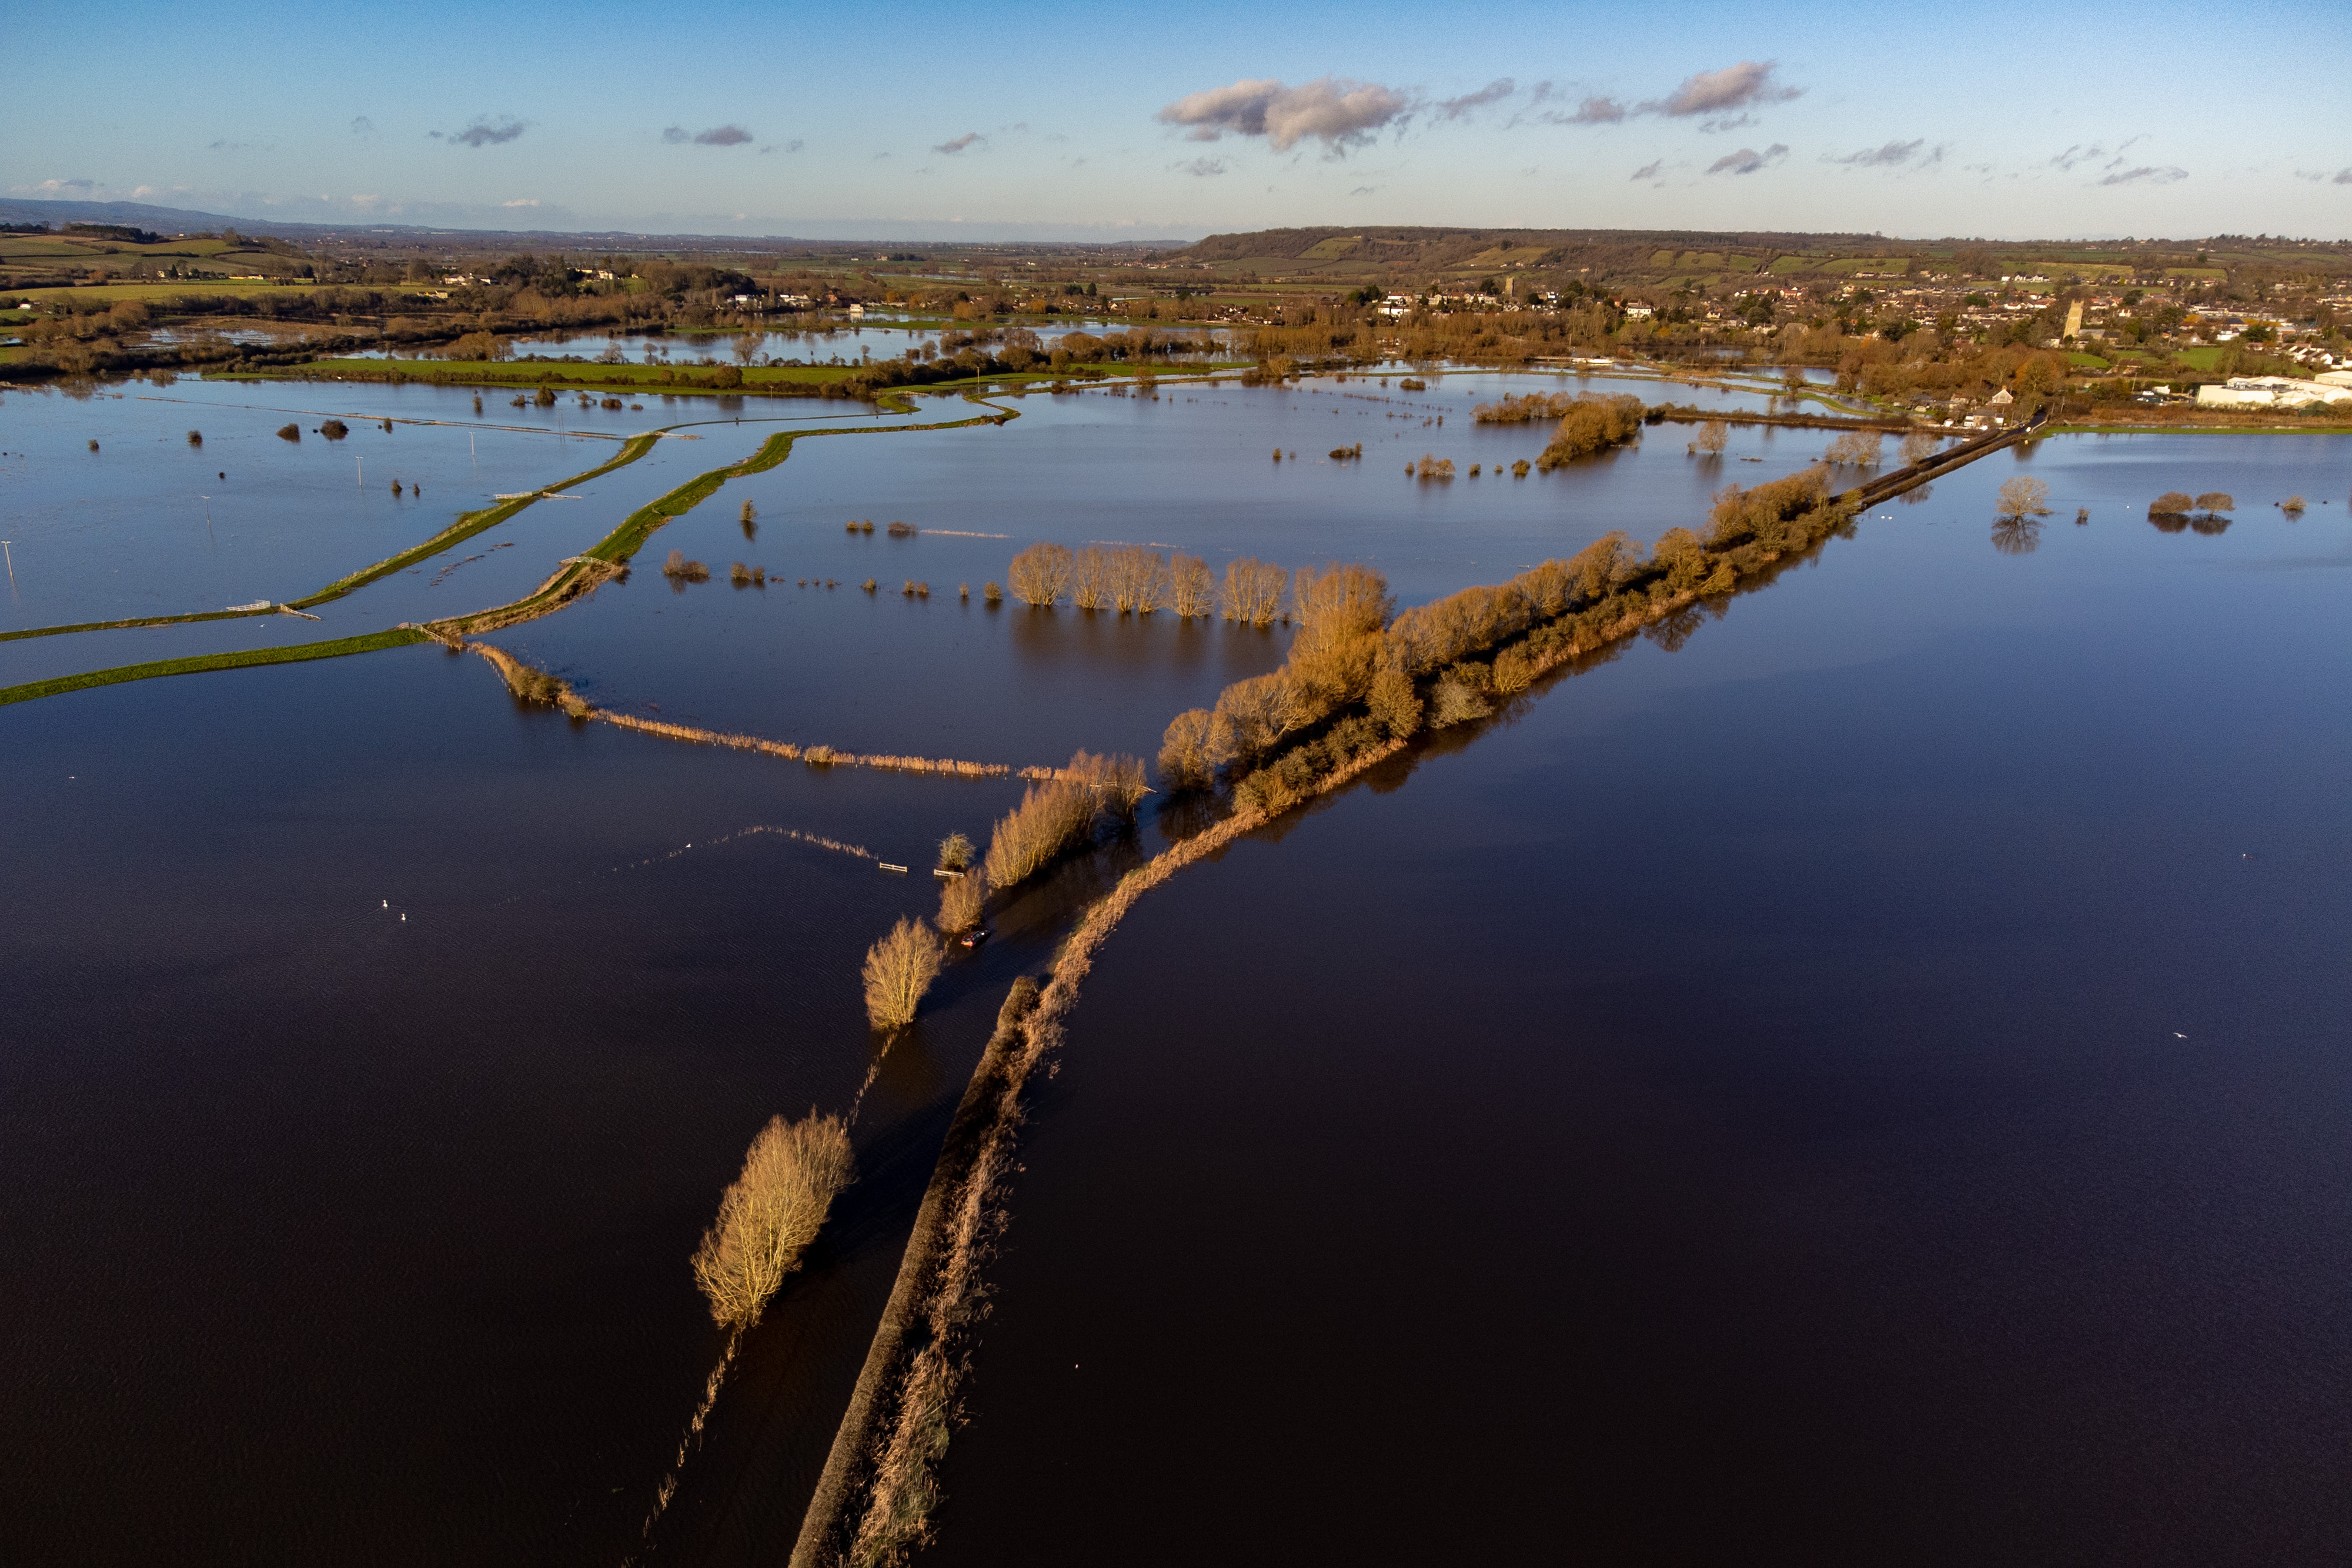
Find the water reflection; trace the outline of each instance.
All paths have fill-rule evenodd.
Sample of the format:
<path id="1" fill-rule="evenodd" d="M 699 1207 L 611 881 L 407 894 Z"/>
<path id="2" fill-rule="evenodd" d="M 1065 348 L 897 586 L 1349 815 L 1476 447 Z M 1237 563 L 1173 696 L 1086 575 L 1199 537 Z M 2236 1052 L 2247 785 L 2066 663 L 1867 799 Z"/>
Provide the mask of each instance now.
<path id="1" fill-rule="evenodd" d="M 2032 517 L 2013 516 L 1998 518 L 1991 526 L 1991 542 L 1996 550 L 2005 555 L 2021 556 L 2034 553 L 2041 541 L 2042 520 Z"/>
<path id="2" fill-rule="evenodd" d="M 1682 609 L 1644 629 L 1643 635 L 1668 653 L 1679 651 L 1704 622 L 1705 615 L 1696 603 Z"/>

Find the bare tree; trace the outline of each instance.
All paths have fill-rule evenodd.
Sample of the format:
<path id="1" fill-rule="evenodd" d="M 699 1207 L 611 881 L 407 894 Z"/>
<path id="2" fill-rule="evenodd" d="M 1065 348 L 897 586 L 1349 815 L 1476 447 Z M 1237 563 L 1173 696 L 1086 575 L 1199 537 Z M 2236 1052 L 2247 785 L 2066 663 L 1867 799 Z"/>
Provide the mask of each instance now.
<path id="1" fill-rule="evenodd" d="M 1160 773 L 1165 787 L 1177 791 L 1207 788 L 1213 771 L 1209 747 L 1213 718 L 1207 710 L 1196 708 L 1179 714 L 1167 727 L 1159 758 Z"/>
<path id="2" fill-rule="evenodd" d="M 1239 558 L 1228 563 L 1223 584 L 1223 618 L 1256 625 L 1269 625 L 1279 615 L 1289 579 L 1286 569 L 1251 558 Z"/>
<path id="3" fill-rule="evenodd" d="M 951 936 L 974 929 L 981 924 L 984 903 L 984 887 L 978 873 L 963 873 L 945 882 L 942 886 L 940 911 L 935 922 L 940 931 Z"/>
<path id="4" fill-rule="evenodd" d="M 1089 545 L 1076 552 L 1071 577 L 1071 600 L 1076 608 L 1090 611 L 1108 608 L 1112 598 L 1112 562 L 1110 555 L 1100 547 Z"/>
<path id="5" fill-rule="evenodd" d="M 1213 611 L 1215 598 L 1213 581 L 1204 560 L 1198 557 L 1178 554 L 1171 559 L 1170 593 L 1171 608 L 1181 617 L 1206 616 Z"/>
<path id="6" fill-rule="evenodd" d="M 1007 580 L 1013 595 L 1034 608 L 1051 608 L 1068 589 L 1073 569 L 1072 552 L 1065 546 L 1041 542 L 1016 555 L 1011 562 Z"/>
<path id="7" fill-rule="evenodd" d="M 1877 432 L 1851 431 L 1838 436 L 1825 452 L 1824 460 L 1831 465 L 1866 467 L 1876 467 L 1881 461 L 1882 435 Z"/>
<path id="8" fill-rule="evenodd" d="M 1170 570 L 1166 557 L 1139 546 L 1129 546 L 1108 552 L 1106 568 L 1109 606 L 1124 612 L 1150 613 L 1167 599 L 1170 591 Z"/>
<path id="9" fill-rule="evenodd" d="M 911 919 L 902 919 L 867 951 L 863 968 L 865 998 L 870 1020 L 877 1029 L 898 1030 L 912 1022 L 922 998 L 938 974 L 941 959 L 937 941 Z"/>
<path id="10" fill-rule="evenodd" d="M 797 1123 L 773 1116 L 750 1145 L 740 1176 L 723 1193 L 716 1222 L 704 1235 L 691 1262 L 695 1277 L 709 1299 L 715 1322 L 740 1332 L 754 1325 L 785 1277 L 794 1270 L 821 1228 L 835 1195 L 852 1179 L 853 1164 L 846 1129 L 839 1118 L 812 1114 Z"/>
<path id="11" fill-rule="evenodd" d="M 1719 420 L 1708 420 L 1702 425 L 1698 435 L 1690 445 L 1692 454 L 1718 458 L 1727 444 L 1728 427 L 1727 422 Z"/>
<path id="12" fill-rule="evenodd" d="M 2018 519 L 2047 515 L 2050 510 L 2048 506 L 2049 486 L 2039 478 L 2019 476 L 2003 482 L 1997 495 L 1997 515 L 2002 518 Z"/>

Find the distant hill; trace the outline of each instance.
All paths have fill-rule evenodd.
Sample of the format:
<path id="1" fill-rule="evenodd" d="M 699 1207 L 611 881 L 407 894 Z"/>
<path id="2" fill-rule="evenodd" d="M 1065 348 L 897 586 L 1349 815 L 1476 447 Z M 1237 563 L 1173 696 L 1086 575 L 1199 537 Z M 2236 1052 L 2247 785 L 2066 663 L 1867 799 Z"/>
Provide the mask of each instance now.
<path id="1" fill-rule="evenodd" d="M 137 203 L 0 199 L 0 223 L 44 223 L 59 229 L 68 223 L 124 225 L 171 235 L 233 227 L 254 234 L 275 233 L 282 229 L 300 229 L 310 225 L 274 225 L 257 221 Z"/>
<path id="2" fill-rule="evenodd" d="M 719 251 L 804 251 L 825 254 L 903 249 L 910 241 L 873 236 L 811 240 L 789 235 L 756 235 L 606 230 L 493 230 L 379 222 L 326 224 L 285 222 L 130 203 L 0 199 L 0 223 L 45 223 L 60 230 L 68 222 L 131 225 L 166 235 L 234 228 L 242 235 L 278 237 L 312 248 L 348 245 L 378 250 L 498 251 L 559 249 L 623 251 L 698 249 Z M 1015 242 L 967 242 L 946 237 L 922 243 L 933 248 L 1115 251 L 1138 253 L 1166 241 L 1111 240 Z"/>

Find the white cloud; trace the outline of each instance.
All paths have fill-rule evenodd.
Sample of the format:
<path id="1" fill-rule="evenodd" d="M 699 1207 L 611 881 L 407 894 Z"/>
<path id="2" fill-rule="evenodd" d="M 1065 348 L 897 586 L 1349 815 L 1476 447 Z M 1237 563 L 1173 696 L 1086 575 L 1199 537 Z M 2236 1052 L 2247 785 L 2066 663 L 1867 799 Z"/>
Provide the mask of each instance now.
<path id="1" fill-rule="evenodd" d="M 1328 76 L 1291 88 L 1274 78 L 1245 79 L 1184 98 L 1164 107 L 1156 117 L 1163 123 L 1190 127 L 1190 140 L 1214 141 L 1229 131 L 1244 136 L 1265 136 L 1276 152 L 1287 152 L 1306 139 L 1318 139 L 1335 154 L 1370 141 L 1378 131 L 1411 112 L 1411 101 L 1404 93 L 1377 83 L 1361 83 Z"/>

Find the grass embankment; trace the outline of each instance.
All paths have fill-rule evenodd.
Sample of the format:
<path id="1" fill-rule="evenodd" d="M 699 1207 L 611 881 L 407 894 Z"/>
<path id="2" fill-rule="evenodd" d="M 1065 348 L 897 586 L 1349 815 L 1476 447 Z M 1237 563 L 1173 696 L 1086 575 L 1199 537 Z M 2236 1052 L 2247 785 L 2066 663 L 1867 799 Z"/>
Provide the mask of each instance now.
<path id="1" fill-rule="evenodd" d="M 746 750 L 824 767 L 850 767 L 968 779 L 1017 778 L 1034 782 L 1059 778 L 1065 769 L 898 755 L 854 753 L 822 745 L 804 746 L 735 733 L 711 731 L 592 707 L 586 716 L 625 728 L 684 742 Z"/>
<path id="2" fill-rule="evenodd" d="M 200 655 L 105 669 L 0 689 L 0 706 L 100 686 L 159 677 L 331 658 L 406 645 L 427 640 L 425 632 L 404 627 L 335 641 Z"/>
<path id="3" fill-rule="evenodd" d="M 851 767 L 962 779 L 1016 778 L 1034 783 L 1081 777 L 1071 769 L 894 755 L 853 753 L 821 745 L 805 746 L 733 732 L 719 732 L 596 707 L 577 695 L 567 684 L 489 643 L 467 642 L 461 645 L 481 656 L 496 669 L 515 696 L 563 709 L 568 715 L 684 743 L 754 752 L 818 767 Z"/>
<path id="4" fill-rule="evenodd" d="M 98 631 L 152 627 L 252 617 L 308 609 L 342 597 L 361 587 L 427 559 L 509 520 L 545 496 L 599 477 L 642 457 L 661 438 L 659 432 L 630 437 L 612 461 L 483 510 L 463 513 L 447 528 L 415 547 L 343 577 L 306 598 L 254 610 L 229 610 L 35 628 L 0 633 L 0 641 Z"/>
<path id="5" fill-rule="evenodd" d="M 279 613 L 278 607 L 274 603 L 262 609 L 247 610 L 231 610 L 29 628 L 0 633 L 0 642 L 80 632 L 140 628 L 246 618 Z"/>

